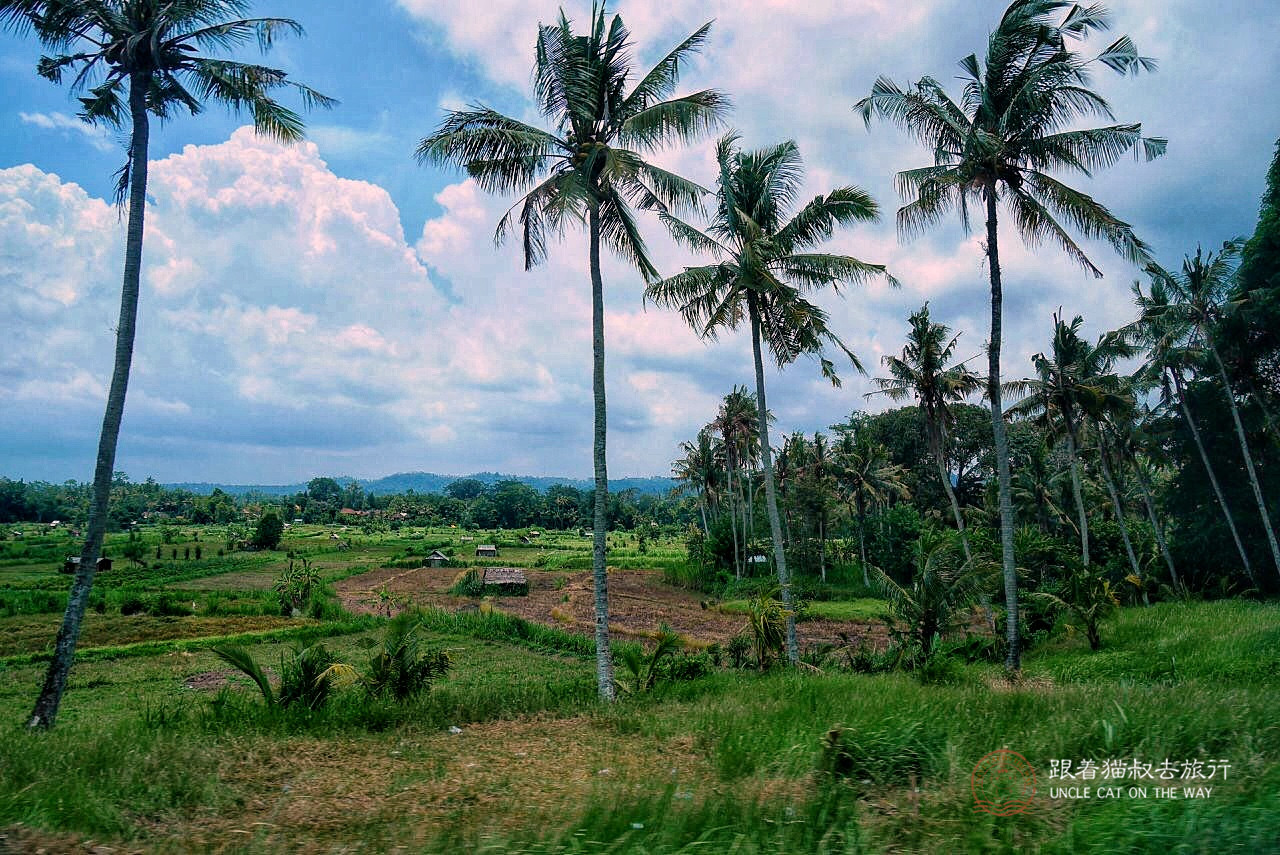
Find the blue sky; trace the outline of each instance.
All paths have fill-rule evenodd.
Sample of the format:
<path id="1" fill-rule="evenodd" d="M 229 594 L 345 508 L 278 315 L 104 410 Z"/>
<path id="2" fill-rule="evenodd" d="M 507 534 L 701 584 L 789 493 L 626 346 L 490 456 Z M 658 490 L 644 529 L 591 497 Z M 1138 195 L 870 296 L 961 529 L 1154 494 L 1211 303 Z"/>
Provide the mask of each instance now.
<path id="1" fill-rule="evenodd" d="M 479 7 L 456 0 L 372 0 L 361 4 L 262 0 L 253 12 L 297 18 L 308 35 L 279 44 L 267 60 L 343 103 L 309 117 L 311 142 L 288 149 L 257 138 L 221 109 L 169 122 L 152 133 L 152 176 L 138 345 L 117 468 L 139 478 L 267 483 L 331 474 L 376 476 L 409 469 L 459 473 L 483 469 L 585 477 L 590 471 L 590 345 L 585 243 L 571 234 L 536 272 L 524 273 L 515 246 L 492 248 L 492 228 L 506 206 L 454 173 L 416 165 L 410 153 L 447 108 L 475 100 L 535 121 L 527 91 L 534 27 L 556 15 L 556 2 L 496 0 Z M 708 48 L 681 88 L 719 87 L 735 98 L 733 121 L 749 147 L 795 137 L 806 159 L 810 193 L 854 182 L 881 201 L 886 221 L 839 236 L 831 247 L 889 266 L 905 285 L 895 292 L 878 284 L 824 300 L 838 331 L 870 367 L 901 345 L 906 315 L 926 300 L 976 354 L 987 336 L 986 289 L 980 242 L 953 223 L 907 245 L 893 234 L 893 172 L 926 163 L 928 154 L 886 124 L 866 131 L 850 108 L 881 72 L 905 83 L 927 74 L 952 82 L 958 58 L 981 49 L 1004 5 L 966 0 L 674 1 L 662 4 L 618 3 L 644 65 L 709 18 L 717 19 Z M 68 92 L 34 76 L 35 40 L 5 33 L 0 39 L 0 288 L 9 309 L 0 320 L 0 475 L 53 480 L 89 478 L 109 371 L 123 241 L 120 221 L 106 201 L 123 140 L 81 127 Z M 1162 63 L 1154 76 L 1097 78 L 1119 117 L 1170 139 L 1169 156 L 1148 165 L 1126 162 L 1092 180 L 1075 182 L 1130 221 L 1165 261 L 1251 230 L 1280 122 L 1273 103 L 1280 88 L 1280 7 L 1264 0 L 1115 0 L 1114 25 Z M 669 314 L 642 305 L 639 277 L 613 260 L 605 268 L 612 474 L 665 474 L 678 444 L 713 416 L 718 397 L 751 379 L 749 346 L 741 335 L 704 345 Z M 1051 248 L 1028 249 L 1004 229 L 1008 376 L 1021 375 L 1047 335 L 1054 309 L 1083 314 L 1090 334 L 1127 321 L 1133 271 L 1102 245 L 1089 248 L 1107 278 L 1092 280 Z M 869 383 L 847 371 L 844 388 L 832 389 L 809 362 L 768 377 L 780 430 L 815 430 L 882 402 L 862 399 Z M 711 140 L 662 155 L 661 163 L 710 184 Z M 662 270 L 674 272 L 687 260 L 647 220 L 644 225 Z M 567 5 L 571 17 L 586 17 L 586 3 Z"/>

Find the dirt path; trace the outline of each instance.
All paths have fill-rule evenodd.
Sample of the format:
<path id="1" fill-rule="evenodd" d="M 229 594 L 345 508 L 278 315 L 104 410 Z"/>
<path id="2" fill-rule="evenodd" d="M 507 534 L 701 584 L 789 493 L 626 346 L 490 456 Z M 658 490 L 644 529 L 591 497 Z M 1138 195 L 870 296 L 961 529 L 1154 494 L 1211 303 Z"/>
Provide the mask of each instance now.
<path id="1" fill-rule="evenodd" d="M 642 639 L 651 636 L 663 622 L 695 644 L 723 643 L 746 630 L 745 616 L 723 613 L 694 593 L 662 584 L 660 571 L 609 570 L 610 631 L 617 637 Z M 455 568 L 423 568 L 408 570 L 376 570 L 340 581 L 335 587 L 345 607 L 355 613 L 386 614 L 412 604 L 456 610 L 472 601 L 447 594 L 459 571 Z M 594 628 L 593 591 L 590 572 L 558 572 L 524 569 L 530 588 L 528 597 L 505 597 L 495 602 L 498 608 L 526 619 L 590 636 Z M 842 636 L 856 642 L 859 637 L 880 648 L 888 639 L 880 622 L 815 620 L 799 623 L 797 630 L 801 647 L 842 643 Z"/>

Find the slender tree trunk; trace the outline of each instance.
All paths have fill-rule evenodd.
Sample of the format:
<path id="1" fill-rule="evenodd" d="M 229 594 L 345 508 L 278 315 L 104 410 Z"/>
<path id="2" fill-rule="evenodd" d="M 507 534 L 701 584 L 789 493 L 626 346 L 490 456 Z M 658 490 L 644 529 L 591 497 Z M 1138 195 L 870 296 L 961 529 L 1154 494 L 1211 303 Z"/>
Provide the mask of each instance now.
<path id="1" fill-rule="evenodd" d="M 51 728 L 55 723 L 74 657 L 82 622 L 94 580 L 108 520 L 108 502 L 113 479 L 116 453 L 133 354 L 140 286 L 148 165 L 149 119 L 146 107 L 147 76 L 135 73 L 131 76 L 129 98 L 132 132 L 129 156 L 130 188 L 125 259 L 113 373 L 101 430 L 84 544 L 61 626 L 55 642 L 54 656 L 48 667 L 42 689 L 28 721 L 28 728 Z"/>
<path id="2" fill-rule="evenodd" d="M 1149 484 L 1140 464 L 1135 460 L 1134 467 L 1143 496 L 1145 506 L 1157 543 L 1170 572 L 1170 576 L 1175 590 L 1181 590 L 1182 586 L 1164 535 L 1163 526 L 1157 515 Z"/>
<path id="3" fill-rule="evenodd" d="M 707 519 L 706 508 L 705 503 L 700 503 L 699 507 L 705 536 L 709 537 L 709 527 Z"/>
<path id="4" fill-rule="evenodd" d="M 595 486 L 593 517 L 593 574 L 595 618 L 596 666 L 599 698 L 611 702 L 615 695 L 613 668 L 609 637 L 609 617 L 607 563 L 607 508 L 608 488 L 606 454 L 606 410 L 603 288 L 600 259 L 600 223 L 598 199 L 593 194 L 589 204 L 590 271 L 592 287 L 594 435 L 593 454 Z"/>
<path id="5" fill-rule="evenodd" d="M 727 453 L 726 459 L 729 499 L 729 513 L 734 551 L 734 566 L 735 578 L 742 579 L 739 550 L 737 524 L 737 513 L 734 507 L 736 496 L 734 489 L 733 475 L 734 463 L 732 453 Z M 728 443 L 728 435 L 726 435 L 726 447 Z"/>
<path id="6" fill-rule="evenodd" d="M 860 558 L 864 583 L 864 588 L 870 589 L 870 583 L 867 560 L 865 542 L 865 526 L 866 516 L 863 501 L 860 496 L 857 501 L 857 511 L 859 522 L 859 536 Z"/>
<path id="7" fill-rule="evenodd" d="M 1230 510 L 1205 448 L 1199 431 L 1187 403 L 1181 375 L 1175 370 L 1172 374 L 1181 411 L 1189 428 L 1216 497 L 1234 541 L 1244 568 L 1252 583 L 1256 586 L 1257 582 L 1246 551 Z"/>
<path id="8" fill-rule="evenodd" d="M 819 548 L 820 570 L 820 578 L 824 584 L 826 581 L 825 554 L 825 518 L 826 516 L 825 511 L 819 515 Z"/>
<path id="9" fill-rule="evenodd" d="M 762 461 L 765 477 L 766 499 L 774 556 L 784 607 L 786 611 L 786 640 L 788 660 L 793 667 L 800 664 L 790 577 L 782 544 L 781 524 L 778 510 L 772 463 L 771 448 L 769 444 L 764 377 L 760 339 L 760 319 L 754 296 L 749 295 L 749 309 L 752 328 L 752 337 Z"/>
<path id="10" fill-rule="evenodd" d="M 1216 364 L 1231 411 L 1235 429 L 1249 479 L 1276 568 L 1280 574 L 1280 549 L 1262 492 L 1251 453 L 1249 449 L 1233 390 L 1221 358 L 1212 342 L 1208 342 L 1210 351 Z"/>
<path id="11" fill-rule="evenodd" d="M 958 501 L 951 483 L 945 460 L 945 451 L 940 433 L 931 414 L 930 423 L 928 431 L 931 439 L 932 451 L 937 462 L 940 476 L 945 493 L 949 501 L 961 540 L 966 562 L 972 562 L 972 556 L 964 521 Z"/>
<path id="12" fill-rule="evenodd" d="M 990 401 L 996 459 L 1004 589 L 1006 601 L 1006 633 L 1008 646 L 1006 669 L 1011 672 L 1021 671 L 1017 581 L 1013 537 L 1014 522 L 1012 505 L 1008 442 L 1004 422 L 1001 392 L 1000 363 L 1002 332 L 1002 286 L 998 251 L 997 202 L 995 186 L 986 189 L 987 215 L 987 249 L 991 294 L 991 330 L 988 354 L 989 358 L 988 395 Z"/>
<path id="13" fill-rule="evenodd" d="M 1082 549 L 1082 563 L 1086 571 L 1090 565 L 1089 537 L 1087 515 L 1083 497 L 1082 481 L 1079 466 L 1078 450 L 1072 425 L 1068 422 L 1066 434 L 1072 480 L 1073 495 L 1079 520 Z"/>
<path id="14" fill-rule="evenodd" d="M 1130 539 L 1124 514 L 1121 498 L 1107 459 L 1108 448 L 1101 424 L 1095 424 L 1099 441 L 1100 469 L 1109 492 L 1129 561 L 1134 575 L 1140 579 L 1143 576 Z M 1144 587 L 1143 594 L 1144 604 L 1149 600 Z"/>

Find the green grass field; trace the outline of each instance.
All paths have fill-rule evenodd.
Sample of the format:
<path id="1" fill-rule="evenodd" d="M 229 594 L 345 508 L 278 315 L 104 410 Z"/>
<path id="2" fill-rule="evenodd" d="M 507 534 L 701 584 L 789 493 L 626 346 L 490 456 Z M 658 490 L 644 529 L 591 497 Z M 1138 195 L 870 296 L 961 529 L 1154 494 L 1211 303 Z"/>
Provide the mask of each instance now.
<path id="1" fill-rule="evenodd" d="M 57 554 L 43 554 L 0 590 L 27 611 L 0 618 L 0 755 L 0 850 L 88 851 L 92 845 L 160 852 L 490 851 L 495 852 L 1271 852 L 1280 838 L 1274 795 L 1280 788 L 1280 604 L 1242 601 L 1167 603 L 1119 610 L 1103 627 L 1103 650 L 1091 654 L 1083 638 L 1060 631 L 1029 652 L 1021 685 L 1005 684 L 997 664 L 955 665 L 929 684 L 909 674 L 716 670 L 605 706 L 596 701 L 590 639 L 493 613 L 426 614 L 426 641 L 449 652 L 454 668 L 428 692 L 405 704 L 366 700 L 357 688 L 344 689 L 322 710 L 268 710 L 251 684 L 206 649 L 218 639 L 235 638 L 277 675 L 294 644 L 321 642 L 343 661 L 359 661 L 382 634 L 383 619 L 288 618 L 264 613 L 283 553 L 205 558 L 206 577 L 181 561 L 137 570 L 128 585 L 104 586 L 104 612 L 88 615 L 83 659 L 74 670 L 57 729 L 31 734 L 20 727 L 39 685 L 59 610 L 41 605 L 42 591 L 55 592 Z M 1230 772 L 1203 798 L 1129 796 L 1079 799 L 1049 797 L 1051 760 L 1225 761 Z M 290 530 L 286 548 L 307 549 L 328 580 L 413 558 L 425 545 L 463 533 L 415 531 L 352 537 L 353 547 L 338 551 L 326 533 Z M 982 756 L 1002 747 L 1025 756 L 1037 774 L 1037 794 L 1025 812 L 1001 818 L 975 809 L 970 776 Z M 190 616 L 120 615 L 118 598 L 133 591 L 155 599 L 167 591 L 197 612 Z M 812 602 L 811 617 L 874 620 L 883 606 L 866 598 Z M 588 543 L 566 534 L 510 556 L 530 567 L 554 554 L 576 559 Z M 824 773 L 824 737 L 841 726 L 842 775 Z M 678 546 L 650 543 L 645 554 L 615 555 L 610 562 L 678 560 Z M 239 605 L 240 614 L 203 615 L 210 602 Z"/>

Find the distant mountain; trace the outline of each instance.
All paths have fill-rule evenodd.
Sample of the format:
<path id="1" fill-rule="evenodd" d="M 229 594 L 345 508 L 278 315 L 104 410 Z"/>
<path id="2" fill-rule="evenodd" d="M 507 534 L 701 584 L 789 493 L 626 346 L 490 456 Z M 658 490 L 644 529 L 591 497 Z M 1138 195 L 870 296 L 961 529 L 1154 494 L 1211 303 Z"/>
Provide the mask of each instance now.
<path id="1" fill-rule="evenodd" d="M 486 472 L 458 476 L 419 472 L 394 474 L 382 478 L 367 480 L 343 476 L 333 479 L 344 485 L 357 481 L 368 494 L 385 494 L 402 493 L 412 490 L 418 493 L 440 493 L 452 482 L 465 479 L 474 479 L 489 485 L 506 480 L 520 481 L 542 492 L 554 485 L 567 485 L 582 490 L 591 490 L 595 484 L 593 480 L 546 476 L 525 476 Z M 240 485 L 200 482 L 170 484 L 166 486 L 207 496 L 217 488 L 230 495 L 274 497 L 298 493 L 306 490 L 306 483 L 279 485 Z M 610 492 L 634 490 L 641 494 L 662 494 L 670 491 L 677 484 L 673 479 L 661 477 L 610 479 Z"/>

